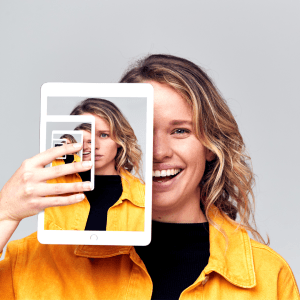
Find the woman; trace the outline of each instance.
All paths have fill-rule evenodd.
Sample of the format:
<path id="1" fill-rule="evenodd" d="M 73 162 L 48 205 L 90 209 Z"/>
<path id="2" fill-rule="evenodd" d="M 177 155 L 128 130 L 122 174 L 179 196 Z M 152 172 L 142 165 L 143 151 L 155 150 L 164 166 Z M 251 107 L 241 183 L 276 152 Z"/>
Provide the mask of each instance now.
<path id="1" fill-rule="evenodd" d="M 83 134 L 83 150 L 82 157 L 83 161 L 90 161 L 91 159 L 91 124 L 87 123 L 83 123 L 79 125 L 73 130 L 81 130 Z"/>
<path id="2" fill-rule="evenodd" d="M 256 230 L 250 226 L 248 215 L 250 214 L 248 197 L 253 179 L 252 171 L 247 167 L 243 143 L 236 124 L 228 108 L 205 73 L 200 68 L 188 61 L 177 57 L 165 55 L 154 55 L 145 58 L 124 75 L 121 82 L 149 82 L 154 87 L 154 143 L 153 168 L 154 172 L 153 195 L 153 229 L 151 245 L 143 248 L 139 247 L 81 246 L 76 248 L 71 246 L 37 245 L 35 236 L 11 244 L 12 258 L 7 260 L 7 267 L 4 272 L 9 278 L 16 276 L 14 288 L 6 288 L 7 294 L 14 292 L 20 294 L 19 285 L 22 284 L 23 294 L 28 291 L 27 286 L 33 286 L 35 275 L 26 281 L 26 276 L 36 271 L 35 265 L 47 261 L 45 281 L 41 286 L 30 291 L 31 300 L 50 292 L 51 282 L 57 299 L 64 294 L 74 299 L 158 299 L 273 299 L 300 299 L 298 290 L 292 273 L 285 261 L 266 245 L 250 240 L 245 227 L 260 237 Z M 14 273 L 11 266 L 23 269 L 22 278 Z M 5 199 L 9 199 L 9 186 L 13 183 L 8 183 L 3 192 Z M 242 220 L 240 224 L 234 221 L 238 212 Z M 6 280 L 7 285 L 12 286 L 11 278 Z M 34 166 L 38 157 L 30 160 Z M 20 260 L 15 264 L 18 250 Z M 55 154 L 63 154 L 57 149 Z M 70 269 L 71 264 L 77 266 Z M 26 264 L 30 260 L 35 262 Z M 17 180 L 14 176 L 12 182 Z"/>
<path id="3" fill-rule="evenodd" d="M 96 230 L 119 231 L 144 231 L 145 195 L 144 184 L 130 173 L 134 170 L 137 175 L 140 172 L 141 152 L 134 132 L 127 120 L 120 111 L 112 102 L 103 99 L 91 98 L 83 101 L 76 107 L 72 111 L 71 115 L 93 115 L 95 118 L 95 187 L 93 191 L 86 191 L 84 200 L 79 203 L 67 206 L 47 208 L 45 211 L 45 229 L 52 230 Z M 75 128 L 75 130 L 83 130 L 84 135 L 83 146 L 83 161 L 91 160 L 90 142 L 91 140 L 91 129 L 90 124 L 84 123 Z M 50 180 L 47 183 L 56 183 L 90 181 L 90 172 L 83 172 L 69 175 Z"/>

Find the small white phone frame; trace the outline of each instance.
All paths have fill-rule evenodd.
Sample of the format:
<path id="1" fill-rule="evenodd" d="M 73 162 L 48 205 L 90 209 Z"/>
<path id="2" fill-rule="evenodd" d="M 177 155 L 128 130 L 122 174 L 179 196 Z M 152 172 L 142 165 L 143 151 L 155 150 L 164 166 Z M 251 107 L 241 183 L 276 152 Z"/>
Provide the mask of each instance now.
<path id="1" fill-rule="evenodd" d="M 45 121 L 56 116 L 47 116 L 47 103 L 48 97 L 81 97 L 88 98 L 131 97 L 142 98 L 147 101 L 146 105 L 147 109 L 146 118 L 146 148 L 145 161 L 143 165 L 145 169 L 145 218 L 144 231 L 88 231 L 66 230 L 44 230 L 44 212 L 39 213 L 38 220 L 38 239 L 41 243 L 48 244 L 106 245 L 146 245 L 150 243 L 151 239 L 152 199 L 152 165 L 153 143 L 153 87 L 147 83 L 53 83 L 45 83 L 41 88 L 41 152 L 45 150 L 42 132 L 44 132 Z"/>
<path id="2" fill-rule="evenodd" d="M 53 134 L 52 136 L 52 147 L 56 147 L 57 144 L 60 144 L 62 146 L 65 144 L 61 142 L 65 141 L 66 143 L 67 139 L 53 139 Z M 66 159 L 66 155 L 62 156 L 55 159 Z M 52 163 L 51 164 L 52 166 Z"/>
<path id="3" fill-rule="evenodd" d="M 60 140 L 58 139 L 54 138 L 54 135 L 57 134 L 61 135 L 66 134 L 75 135 L 79 135 L 80 137 L 80 139 L 76 141 L 79 143 L 83 143 L 83 134 L 81 130 L 53 130 L 52 133 L 52 141 L 57 140 Z M 84 150 L 80 150 L 78 154 L 82 162 L 82 151 Z M 67 140 L 67 139 L 59 139 L 62 140 L 68 141 Z M 54 145 L 53 146 L 54 148 Z"/>

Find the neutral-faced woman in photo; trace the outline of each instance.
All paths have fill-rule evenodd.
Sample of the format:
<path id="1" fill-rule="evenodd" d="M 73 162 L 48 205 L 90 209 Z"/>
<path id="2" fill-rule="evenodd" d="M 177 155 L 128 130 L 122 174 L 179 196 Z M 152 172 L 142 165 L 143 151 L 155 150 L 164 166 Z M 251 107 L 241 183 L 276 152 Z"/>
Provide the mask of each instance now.
<path id="1" fill-rule="evenodd" d="M 93 115 L 95 118 L 95 160 L 94 164 L 95 172 L 95 186 L 94 191 L 85 191 L 85 198 L 82 202 L 68 206 L 47 208 L 45 211 L 45 229 L 54 230 L 96 230 L 119 231 L 144 231 L 145 195 L 145 191 L 144 184 L 130 172 L 134 172 L 140 177 L 141 151 L 132 128 L 126 119 L 120 111 L 112 102 L 102 99 L 85 99 L 72 111 L 71 115 Z M 90 124 L 84 123 L 73 130 L 83 130 L 83 161 L 91 161 L 91 129 Z M 79 182 L 86 182 L 90 181 L 90 171 L 73 174 L 50 180 L 48 183 Z"/>
<path id="2" fill-rule="evenodd" d="M 250 166 L 250 158 L 246 155 L 245 146 L 237 125 L 225 101 L 220 95 L 210 79 L 200 68 L 188 60 L 168 55 L 152 55 L 138 62 L 126 72 L 121 81 L 125 83 L 138 82 L 150 83 L 154 90 L 153 202 L 152 242 L 146 247 L 118 246 L 98 246 L 40 245 L 34 236 L 8 244 L 10 256 L 1 265 L 0 285 L 8 295 L 28 296 L 32 299 L 39 299 L 46 295 L 48 299 L 60 298 L 79 299 L 133 299 L 144 300 L 173 299 L 188 300 L 201 299 L 210 300 L 221 299 L 230 300 L 263 299 L 300 300 L 299 292 L 292 272 L 285 260 L 267 246 L 250 219 L 254 198 L 252 189 L 254 176 Z M 6 201 L 14 195 L 8 188 L 16 182 L 19 175 L 31 171 L 39 172 L 34 169 L 19 169 L 5 187 L 2 195 Z M 55 153 L 46 151 L 43 157 L 34 157 L 28 161 L 34 166 L 39 162 L 47 163 L 54 155 L 62 154 L 61 149 L 55 149 Z M 44 265 L 42 281 L 39 273 L 40 265 Z M 22 193 L 24 184 L 14 193 Z M 255 241 L 249 238 L 248 232 L 253 234 Z M 54 190 L 47 190 L 48 194 L 55 194 Z M 19 216 L 17 209 L 12 209 L 15 215 Z M 14 230 L 15 222 L 10 227 L 10 232 Z"/>

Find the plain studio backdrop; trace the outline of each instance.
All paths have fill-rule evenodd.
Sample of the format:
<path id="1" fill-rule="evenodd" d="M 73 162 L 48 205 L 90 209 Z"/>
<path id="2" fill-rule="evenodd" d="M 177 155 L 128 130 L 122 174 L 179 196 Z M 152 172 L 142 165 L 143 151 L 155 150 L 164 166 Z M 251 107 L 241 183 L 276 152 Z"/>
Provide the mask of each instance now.
<path id="1" fill-rule="evenodd" d="M 117 82 L 129 64 L 149 53 L 165 53 L 184 57 L 203 67 L 214 81 L 229 105 L 237 121 L 252 160 L 257 183 L 255 190 L 256 200 L 256 217 L 258 228 L 263 236 L 269 235 L 272 248 L 285 258 L 290 265 L 299 284 L 300 281 L 300 240 L 299 153 L 300 149 L 299 132 L 300 126 L 299 105 L 300 2 L 296 0 L 218 1 L 207 0 L 183 1 L 165 0 L 139 1 L 72 0 L 32 1 L 0 1 L 0 77 L 1 107 L 0 112 L 1 138 L 0 189 L 25 159 L 34 156 L 39 151 L 40 86 L 46 82 Z M 37 230 L 37 217 L 31 217 L 22 221 L 11 239 L 19 239 Z"/>

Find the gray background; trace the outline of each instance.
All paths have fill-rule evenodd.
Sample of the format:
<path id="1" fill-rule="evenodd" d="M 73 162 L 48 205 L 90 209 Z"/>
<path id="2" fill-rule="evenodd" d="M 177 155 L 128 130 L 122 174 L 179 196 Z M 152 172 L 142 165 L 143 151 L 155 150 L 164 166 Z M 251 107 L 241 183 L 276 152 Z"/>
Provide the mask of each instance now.
<path id="1" fill-rule="evenodd" d="M 259 230 L 264 236 L 268 233 L 271 240 L 271 247 L 284 257 L 290 265 L 298 282 L 300 282 L 300 236 L 299 162 L 298 153 L 300 148 L 299 133 L 300 124 L 299 105 L 300 2 L 296 0 L 269 1 L 265 0 L 225 1 L 201 0 L 189 1 L 169 0 L 135 1 L 73 0 L 31 1 L 1 1 L 0 8 L 0 88 L 1 100 L 0 123 L 2 129 L 1 146 L 1 188 L 23 161 L 39 152 L 40 86 L 45 82 L 117 82 L 127 66 L 138 58 L 149 53 L 169 53 L 187 58 L 203 67 L 213 79 L 228 102 L 237 120 L 252 159 L 257 181 L 255 190 L 256 200 L 256 217 Z M 12 239 L 21 238 L 36 230 L 36 217 L 22 221 Z"/>

